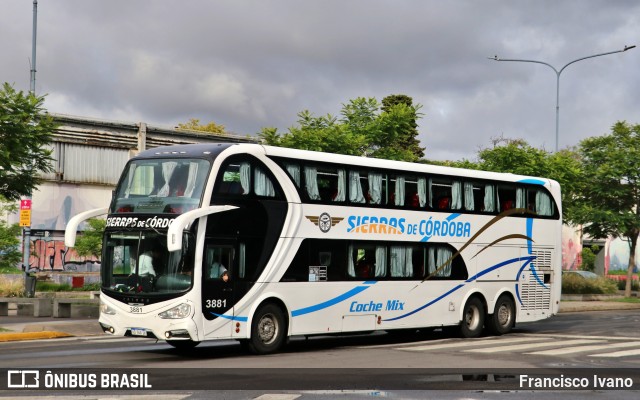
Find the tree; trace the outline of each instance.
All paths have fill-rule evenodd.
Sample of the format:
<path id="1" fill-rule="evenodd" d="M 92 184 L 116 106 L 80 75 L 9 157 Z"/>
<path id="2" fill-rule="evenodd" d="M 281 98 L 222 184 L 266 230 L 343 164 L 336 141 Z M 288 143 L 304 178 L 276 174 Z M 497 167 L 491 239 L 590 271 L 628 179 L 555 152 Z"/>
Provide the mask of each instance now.
<path id="1" fill-rule="evenodd" d="M 290 128 L 287 133 L 281 134 L 274 128 L 263 128 L 259 134 L 265 144 L 293 148 L 359 156 L 380 158 L 409 161 L 419 161 L 413 149 L 406 147 L 404 140 L 408 132 L 412 130 L 416 119 L 421 115 L 417 112 L 421 106 L 417 106 L 402 104 L 391 105 L 387 110 L 381 110 L 381 106 L 375 98 L 360 98 L 351 100 L 342 107 L 339 119 L 329 114 L 316 118 L 308 109 L 298 113 L 298 125 Z"/>
<path id="2" fill-rule="evenodd" d="M 0 269 L 13 269 L 19 264 L 22 258 L 22 255 L 19 249 L 19 244 L 20 228 L 18 224 L 8 225 L 3 217 L 9 213 L 17 212 L 17 205 L 14 203 L 10 203 L 0 196 L 0 223 Z"/>
<path id="3" fill-rule="evenodd" d="M 612 125 L 611 134 L 588 138 L 580 143 L 579 150 L 582 160 L 584 176 L 582 180 L 581 195 L 575 198 L 573 220 L 584 225 L 584 232 L 596 237 L 605 237 L 609 236 L 626 238 L 629 244 L 630 251 L 625 292 L 626 297 L 631 296 L 631 285 L 635 264 L 635 255 L 640 227 L 640 124 L 632 125 L 624 121 Z"/>
<path id="4" fill-rule="evenodd" d="M 199 119 L 192 118 L 186 123 L 179 123 L 177 129 L 182 130 L 187 130 L 200 131 L 210 133 L 223 135 L 227 133 L 224 126 L 211 122 L 205 125 L 201 125 Z"/>
<path id="5" fill-rule="evenodd" d="M 497 172 L 510 173 L 548 178 L 558 181 L 562 188 L 563 222 L 570 222 L 573 218 L 573 199 L 581 189 L 582 175 L 582 170 L 580 158 L 576 151 L 569 149 L 554 153 L 550 153 L 543 149 L 534 148 L 524 140 L 506 138 L 502 137 L 492 138 L 492 146 L 478 151 L 478 161 L 465 160 L 450 162 L 440 162 L 436 164 L 462 168 L 466 168 Z"/>
<path id="6" fill-rule="evenodd" d="M 0 95 L 0 151 L 0 194 L 9 200 L 16 200 L 25 195 L 29 195 L 41 181 L 39 177 L 39 172 L 52 172 L 52 151 L 49 146 L 56 126 L 51 117 L 45 113 L 43 107 L 44 97 L 38 97 L 31 93 L 26 94 L 21 91 L 16 91 L 9 83 L 4 83 Z"/>
<path id="7" fill-rule="evenodd" d="M 103 219 L 97 219 L 93 218 L 86 221 L 90 227 L 83 232 L 82 235 L 77 238 L 75 248 L 78 255 L 87 257 L 88 256 L 93 256 L 99 259 L 101 257 L 102 249 L 102 241 L 104 232 L 106 225 L 106 221 Z"/>
<path id="8" fill-rule="evenodd" d="M 410 124 L 411 128 L 404 131 L 399 139 L 400 145 L 408 149 L 414 154 L 417 159 L 421 159 L 425 156 L 424 152 L 425 148 L 420 146 L 420 141 L 418 140 L 417 121 L 417 113 Z M 401 104 L 411 108 L 413 104 L 413 99 L 407 95 L 401 94 L 396 95 L 390 95 L 382 99 L 382 110 L 385 112 L 389 112 L 393 107 Z"/>

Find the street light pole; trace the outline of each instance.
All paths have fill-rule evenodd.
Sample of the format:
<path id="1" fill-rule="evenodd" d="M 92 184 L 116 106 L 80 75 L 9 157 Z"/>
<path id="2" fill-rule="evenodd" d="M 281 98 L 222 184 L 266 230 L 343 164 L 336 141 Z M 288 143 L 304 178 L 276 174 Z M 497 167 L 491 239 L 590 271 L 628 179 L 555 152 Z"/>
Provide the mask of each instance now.
<path id="1" fill-rule="evenodd" d="M 631 46 L 625 46 L 624 49 L 620 50 L 597 54 L 579 58 L 572 61 L 566 64 L 559 70 L 558 70 L 550 64 L 542 61 L 523 59 L 503 59 L 498 57 L 497 55 L 493 57 L 489 57 L 489 59 L 496 61 L 527 62 L 541 64 L 550 67 L 556 74 L 556 116 L 555 149 L 556 153 L 559 149 L 559 86 L 561 73 L 570 65 L 583 60 L 627 51 L 636 47 L 635 44 Z"/>

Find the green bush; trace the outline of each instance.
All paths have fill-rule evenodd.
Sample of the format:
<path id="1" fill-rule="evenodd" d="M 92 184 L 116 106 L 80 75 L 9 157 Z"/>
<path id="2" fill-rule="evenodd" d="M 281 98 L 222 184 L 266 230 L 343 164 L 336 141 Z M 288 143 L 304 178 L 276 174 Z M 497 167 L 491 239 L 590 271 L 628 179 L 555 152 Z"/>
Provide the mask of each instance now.
<path id="1" fill-rule="evenodd" d="M 100 291 L 101 285 L 99 282 L 87 284 L 83 286 L 78 288 L 74 288 L 69 284 L 66 283 L 62 284 L 52 282 L 40 281 L 36 281 L 36 292 L 55 292 L 78 291 Z"/>
<path id="2" fill-rule="evenodd" d="M 101 289 L 101 284 L 100 282 L 96 282 L 94 283 L 89 283 L 80 288 L 73 288 L 73 291 L 100 291 Z"/>
<path id="3" fill-rule="evenodd" d="M 36 292 L 52 292 L 71 291 L 73 287 L 69 284 L 61 284 L 50 282 L 40 281 L 36 281 Z"/>
<path id="4" fill-rule="evenodd" d="M 595 271 L 595 261 L 598 253 L 601 249 L 596 245 L 589 247 L 584 247 L 582 250 L 582 264 L 580 269 L 593 272 Z"/>
<path id="5" fill-rule="evenodd" d="M 24 284 L 22 280 L 18 281 L 0 281 L 0 297 L 20 297 L 24 296 Z"/>
<path id="6" fill-rule="evenodd" d="M 640 284 L 638 280 L 632 280 L 631 285 L 631 289 L 632 291 L 636 291 L 640 290 Z M 626 286 L 626 279 L 622 279 L 618 281 L 617 280 L 617 284 L 618 290 L 625 290 Z"/>
<path id="7" fill-rule="evenodd" d="M 562 294 L 612 294 L 617 293 L 618 290 L 615 282 L 606 278 L 588 279 L 575 275 L 562 275 Z"/>

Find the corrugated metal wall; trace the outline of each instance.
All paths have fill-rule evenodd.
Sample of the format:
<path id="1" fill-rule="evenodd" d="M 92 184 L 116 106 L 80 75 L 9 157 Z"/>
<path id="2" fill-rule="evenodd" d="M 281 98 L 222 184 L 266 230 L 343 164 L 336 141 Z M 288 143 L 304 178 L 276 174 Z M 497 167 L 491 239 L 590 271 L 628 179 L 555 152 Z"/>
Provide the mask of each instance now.
<path id="1" fill-rule="evenodd" d="M 151 127 L 143 123 L 133 123 L 106 121 L 81 117 L 51 114 L 59 125 L 54 135 L 52 158 L 56 159 L 53 165 L 55 172 L 41 175 L 45 180 L 63 183 L 70 183 L 115 186 L 123 168 L 129 158 L 138 151 L 159 146 L 208 142 L 255 142 L 254 138 L 231 135 L 216 135 L 198 132 Z"/>
<path id="2" fill-rule="evenodd" d="M 64 156 L 61 173 L 62 181 L 112 185 L 116 185 L 123 168 L 129 158 L 129 151 L 125 149 L 119 149 L 94 146 L 84 146 L 80 145 L 63 143 L 62 146 Z"/>

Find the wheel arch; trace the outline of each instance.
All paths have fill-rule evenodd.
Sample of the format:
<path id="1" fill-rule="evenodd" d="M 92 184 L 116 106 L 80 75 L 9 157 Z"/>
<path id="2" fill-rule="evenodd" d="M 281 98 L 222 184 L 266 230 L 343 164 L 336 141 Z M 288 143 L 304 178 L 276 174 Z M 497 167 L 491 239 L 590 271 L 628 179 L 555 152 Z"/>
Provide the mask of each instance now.
<path id="1" fill-rule="evenodd" d="M 518 303 L 516 296 L 513 291 L 508 288 L 504 288 L 497 291 L 496 294 L 492 300 L 490 308 L 487 308 L 487 314 L 493 314 L 495 310 L 495 305 L 500 297 L 504 295 L 509 296 L 512 301 L 515 307 L 515 313 L 516 321 L 519 314 L 519 310 Z"/>
<path id="2" fill-rule="evenodd" d="M 280 298 L 274 295 L 270 295 L 262 299 L 258 302 L 256 302 L 252 308 L 247 321 L 247 326 L 251 327 L 256 313 L 261 307 L 267 304 L 273 304 L 280 308 L 285 318 L 286 329 L 285 330 L 287 336 L 291 335 L 290 334 L 291 318 L 291 314 L 289 310 L 284 301 Z"/>
<path id="3" fill-rule="evenodd" d="M 487 300 L 485 294 L 478 290 L 476 290 L 471 292 L 467 293 L 460 305 L 458 312 L 458 322 L 462 322 L 464 318 L 464 309 L 467 303 L 473 298 L 478 298 L 482 304 L 485 310 L 485 314 L 487 313 L 488 305 Z"/>

